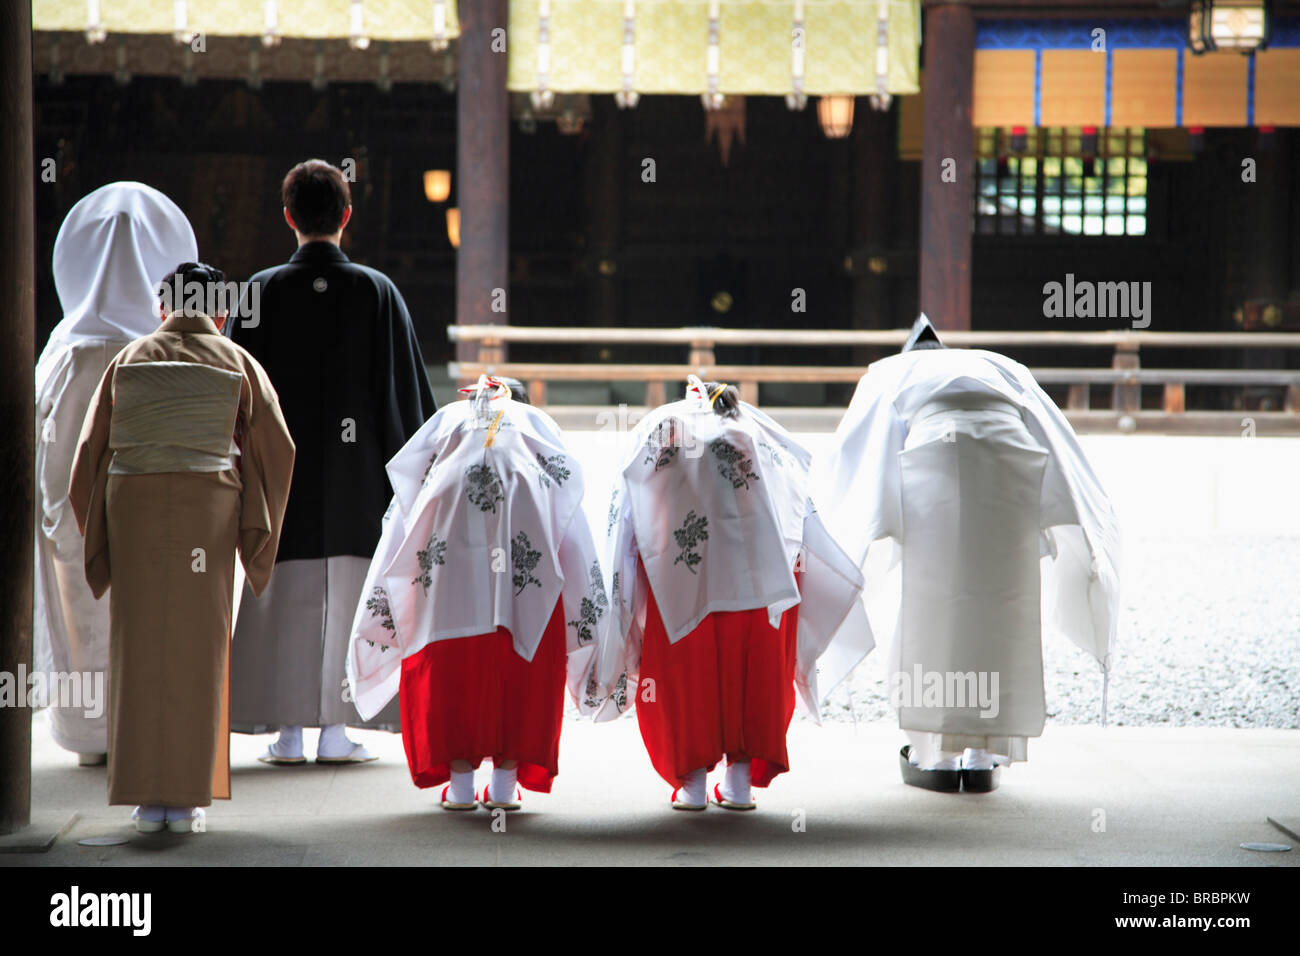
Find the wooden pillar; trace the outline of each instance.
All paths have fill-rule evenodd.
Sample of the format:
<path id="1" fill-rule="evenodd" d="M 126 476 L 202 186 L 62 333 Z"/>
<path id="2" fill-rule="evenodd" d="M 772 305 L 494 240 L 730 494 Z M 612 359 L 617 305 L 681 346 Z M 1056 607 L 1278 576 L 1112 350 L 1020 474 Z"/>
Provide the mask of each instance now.
<path id="1" fill-rule="evenodd" d="M 1283 321 L 1292 284 L 1291 248 L 1300 244 L 1292 241 L 1294 190 L 1300 181 L 1292 154 L 1292 131 L 1283 129 L 1266 136 L 1255 130 L 1236 131 L 1246 138 L 1244 154 L 1256 160 L 1256 181 L 1233 186 L 1246 199 L 1244 213 L 1249 224 L 1242 234 L 1243 242 L 1233 255 L 1243 271 L 1243 301 L 1239 304 L 1246 329 L 1269 331 Z M 1248 369 L 1285 369 L 1288 358 L 1284 350 L 1258 349 L 1243 349 L 1243 366 Z M 1247 408 L 1268 408 L 1276 392 L 1270 388 L 1247 388 L 1244 393 Z M 1241 159 L 1233 156 L 1234 175 L 1241 169 Z"/>
<path id="2" fill-rule="evenodd" d="M 888 252 L 894 244 L 894 194 L 898 187 L 896 154 L 897 146 L 896 129 L 898 121 L 896 107 L 882 112 L 871 108 L 868 97 L 859 97 L 853 133 L 852 181 L 853 187 L 851 328 L 856 329 L 882 329 L 905 323 L 909 317 L 892 314 Z M 851 363 L 864 366 L 878 356 L 880 349 L 854 348 L 851 352 Z"/>
<path id="3" fill-rule="evenodd" d="M 621 112 L 609 95 L 593 95 L 588 156 L 584 171 L 587 227 L 588 320 L 593 327 L 611 327 L 621 325 L 620 275 L 621 265 L 618 256 L 622 235 L 622 169 L 623 129 Z"/>
<path id="4" fill-rule="evenodd" d="M 1185 385 L 1181 383 L 1166 383 L 1163 392 L 1163 411 L 1168 414 L 1180 414 L 1186 411 L 1185 394 Z"/>
<path id="5" fill-rule="evenodd" d="M 866 96 L 854 97 L 855 120 L 847 138 L 826 141 L 823 148 L 827 151 L 827 163 L 823 168 L 825 179 L 824 199 L 819 218 L 821 231 L 839 248 L 851 250 L 856 238 L 855 233 L 857 210 L 855 205 L 857 182 L 854 175 L 857 158 L 857 140 L 866 121 L 865 114 L 872 111 Z M 851 271 L 851 263 L 844 262 L 845 271 Z"/>
<path id="6" fill-rule="evenodd" d="M 924 83 L 923 152 L 921 175 L 920 306 L 938 329 L 971 329 L 971 229 L 973 194 L 972 90 L 975 37 L 975 23 L 972 8 L 960 3 L 937 3 L 924 9 Z M 945 168 L 955 173 L 955 181 L 945 181 Z"/>
<path id="7" fill-rule="evenodd" d="M 456 275 L 456 320 L 459 325 L 508 323 L 509 235 L 509 99 L 506 86 L 507 60 L 505 32 L 508 18 L 506 0 L 479 0 L 462 5 L 458 52 L 459 72 L 457 92 L 457 194 L 461 226 Z M 481 354 L 476 342 L 457 342 L 456 359 L 462 362 L 477 361 Z M 483 356 L 485 360 L 505 360 L 505 346 L 498 346 L 493 354 Z"/>
<path id="8" fill-rule="evenodd" d="M 0 516 L 0 669 L 14 674 L 31 672 L 32 654 L 34 503 L 34 336 L 35 314 L 33 129 L 32 124 L 32 14 L 30 0 L 16 0 L 0 5 L 0 183 L 0 221 L 5 224 L 0 240 L 0 336 L 5 357 L 0 382 L 0 459 L 5 462 L 0 488 L 5 503 Z M 30 824 L 31 740 L 31 710 L 25 706 L 0 706 L 0 834 L 15 833 Z M 19 686 L 16 692 L 25 696 L 26 686 Z"/>
<path id="9" fill-rule="evenodd" d="M 1135 383 L 1119 383 L 1112 387 L 1112 406 L 1118 414 L 1131 414 L 1141 410 L 1141 386 Z M 1137 371 L 1140 367 L 1139 348 L 1137 342 L 1122 342 L 1117 345 L 1112 362 L 1112 368 L 1119 371 Z"/>
<path id="10" fill-rule="evenodd" d="M 1243 153 L 1256 160 L 1255 182 L 1234 184 L 1234 188 L 1245 196 L 1250 228 L 1243 231 L 1247 248 L 1241 249 L 1237 257 L 1243 271 L 1244 299 L 1283 305 L 1289 291 L 1291 216 L 1291 193 L 1297 180 L 1289 130 L 1278 130 L 1266 137 L 1255 130 L 1244 130 L 1242 135 L 1245 140 Z M 1240 173 L 1240 159 L 1234 157 L 1234 172 Z"/>
<path id="11" fill-rule="evenodd" d="M 712 369 L 716 364 L 713 339 L 702 338 L 691 341 L 688 362 L 695 370 L 696 374 L 707 381 L 712 374 Z"/>

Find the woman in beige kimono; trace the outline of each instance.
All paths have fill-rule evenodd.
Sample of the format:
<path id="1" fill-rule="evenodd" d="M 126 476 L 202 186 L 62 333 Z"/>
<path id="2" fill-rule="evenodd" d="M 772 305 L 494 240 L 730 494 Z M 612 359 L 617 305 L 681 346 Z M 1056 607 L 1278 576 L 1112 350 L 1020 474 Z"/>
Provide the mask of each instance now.
<path id="1" fill-rule="evenodd" d="M 273 568 L 295 451 L 272 386 L 262 367 L 244 350 L 219 333 L 226 314 L 209 305 L 215 320 L 193 305 L 195 290 L 210 304 L 225 276 L 209 266 L 185 262 L 161 284 L 162 327 L 125 347 L 108 366 L 84 421 L 68 494 L 85 540 L 85 576 L 97 599 L 111 586 L 108 783 L 110 804 L 138 804 L 133 816 L 140 831 L 202 829 L 203 809 L 214 796 L 228 796 L 227 657 L 232 621 L 236 549 L 255 594 L 265 589 Z M 186 307 L 168 311 L 172 290 L 184 289 Z"/>

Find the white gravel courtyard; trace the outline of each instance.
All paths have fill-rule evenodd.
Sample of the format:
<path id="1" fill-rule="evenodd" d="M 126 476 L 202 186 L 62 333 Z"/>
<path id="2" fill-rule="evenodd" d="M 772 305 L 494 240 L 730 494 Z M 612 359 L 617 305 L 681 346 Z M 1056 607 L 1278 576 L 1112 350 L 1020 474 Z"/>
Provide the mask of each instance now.
<path id="1" fill-rule="evenodd" d="M 1300 728 L 1300 493 L 1300 438 L 1085 435 L 1079 439 L 1117 507 L 1123 535 L 1122 612 L 1109 692 L 1108 723 L 1118 726 Z M 1066 642 L 1049 637 L 1044 643 L 1044 679 L 1049 726 L 1100 724 L 1102 677 L 1095 661 Z M 599 541 L 611 490 L 627 433 L 616 426 L 582 431 L 569 422 L 566 433 L 584 468 L 587 482 L 585 509 Z M 878 647 L 831 699 L 827 719 L 892 722 L 886 677 L 889 634 L 876 634 Z M 827 432 L 794 432 L 816 458 L 831 437 Z M 617 418 L 606 414 L 600 426 Z"/>
<path id="2" fill-rule="evenodd" d="M 1108 723 L 1120 726 L 1173 726 L 1263 728 L 1300 728 L 1300 537 L 1140 535 L 1126 540 L 1126 574 L 1119 642 L 1115 650 L 1108 705 Z M 1044 680 L 1049 724 L 1100 724 L 1101 678 L 1096 661 L 1064 640 L 1048 638 L 1044 644 Z M 852 704 L 858 721 L 892 720 L 886 674 L 887 653 L 883 645 L 873 652 L 851 677 Z M 847 689 L 834 694 L 828 717 L 851 720 Z"/>

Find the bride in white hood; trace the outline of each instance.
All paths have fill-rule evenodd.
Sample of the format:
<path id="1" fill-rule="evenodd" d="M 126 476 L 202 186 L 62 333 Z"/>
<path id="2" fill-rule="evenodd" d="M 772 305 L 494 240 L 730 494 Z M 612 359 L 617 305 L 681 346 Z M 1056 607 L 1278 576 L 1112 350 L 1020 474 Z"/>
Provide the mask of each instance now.
<path id="1" fill-rule="evenodd" d="M 132 340 L 158 329 L 155 285 L 180 262 L 198 260 L 197 244 L 191 224 L 176 204 L 157 190 L 133 181 L 107 184 L 83 197 L 69 212 L 56 237 L 53 258 L 54 278 L 64 317 L 54 329 L 36 365 L 36 521 L 34 611 L 34 704 L 51 706 L 51 730 L 58 745 L 80 755 L 82 764 L 100 764 L 107 749 L 106 690 L 109 625 L 109 602 L 96 602 L 84 578 L 83 542 L 68 499 L 70 471 L 85 413 L 104 371 L 115 355 Z"/>

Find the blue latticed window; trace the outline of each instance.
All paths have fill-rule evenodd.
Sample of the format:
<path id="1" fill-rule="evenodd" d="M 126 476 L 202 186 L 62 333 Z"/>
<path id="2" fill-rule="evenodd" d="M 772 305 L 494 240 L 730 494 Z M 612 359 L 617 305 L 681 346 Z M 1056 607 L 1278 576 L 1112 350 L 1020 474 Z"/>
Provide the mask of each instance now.
<path id="1" fill-rule="evenodd" d="M 1147 230 L 1147 158 L 1145 129 L 1137 128 L 1084 129 L 1076 128 L 983 128 L 976 130 L 975 230 L 978 235 L 1033 235 L 1142 236 Z"/>

